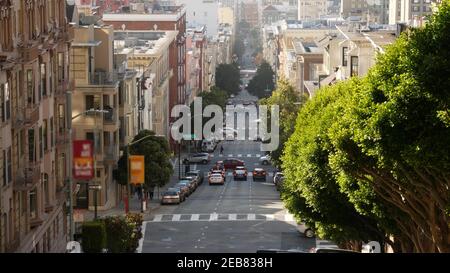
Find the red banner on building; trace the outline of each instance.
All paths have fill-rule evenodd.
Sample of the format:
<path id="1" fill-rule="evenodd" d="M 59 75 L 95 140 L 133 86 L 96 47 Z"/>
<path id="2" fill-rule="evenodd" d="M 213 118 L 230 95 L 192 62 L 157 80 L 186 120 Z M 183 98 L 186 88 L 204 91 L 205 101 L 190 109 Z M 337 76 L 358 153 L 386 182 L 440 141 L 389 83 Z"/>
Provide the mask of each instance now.
<path id="1" fill-rule="evenodd" d="M 73 178 L 76 180 L 90 180 L 94 178 L 94 169 L 93 146 L 93 142 L 89 140 L 82 140 L 78 141 L 73 141 Z"/>

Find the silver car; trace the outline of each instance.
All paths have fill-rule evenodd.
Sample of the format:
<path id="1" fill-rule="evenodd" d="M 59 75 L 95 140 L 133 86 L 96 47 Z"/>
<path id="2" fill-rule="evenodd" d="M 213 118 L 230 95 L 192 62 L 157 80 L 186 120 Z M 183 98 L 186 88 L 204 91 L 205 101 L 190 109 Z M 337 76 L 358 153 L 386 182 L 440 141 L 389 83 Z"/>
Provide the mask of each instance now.
<path id="1" fill-rule="evenodd" d="M 163 193 L 161 201 L 161 204 L 179 204 L 181 203 L 181 199 L 180 192 L 176 191 L 167 191 Z"/>
<path id="2" fill-rule="evenodd" d="M 189 156 L 189 157 L 184 159 L 183 162 L 185 164 L 197 163 L 201 163 L 205 165 L 209 163 L 211 159 L 211 158 L 209 153 L 197 153 Z"/>

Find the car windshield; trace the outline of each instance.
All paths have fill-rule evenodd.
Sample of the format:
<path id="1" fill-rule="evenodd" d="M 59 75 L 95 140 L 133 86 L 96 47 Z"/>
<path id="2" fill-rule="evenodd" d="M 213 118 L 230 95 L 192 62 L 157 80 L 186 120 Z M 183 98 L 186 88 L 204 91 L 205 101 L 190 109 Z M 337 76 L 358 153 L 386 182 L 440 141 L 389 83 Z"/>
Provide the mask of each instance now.
<path id="1" fill-rule="evenodd" d="M 178 195 L 178 192 L 174 191 L 170 191 L 166 192 L 162 195 L 167 196 L 174 196 Z"/>
<path id="2" fill-rule="evenodd" d="M 180 188 L 178 187 L 172 187 L 174 188 L 170 188 L 169 187 L 168 192 L 176 192 L 180 191 Z"/>
<path id="3" fill-rule="evenodd" d="M 221 177 L 221 174 L 213 174 L 212 177 Z"/>

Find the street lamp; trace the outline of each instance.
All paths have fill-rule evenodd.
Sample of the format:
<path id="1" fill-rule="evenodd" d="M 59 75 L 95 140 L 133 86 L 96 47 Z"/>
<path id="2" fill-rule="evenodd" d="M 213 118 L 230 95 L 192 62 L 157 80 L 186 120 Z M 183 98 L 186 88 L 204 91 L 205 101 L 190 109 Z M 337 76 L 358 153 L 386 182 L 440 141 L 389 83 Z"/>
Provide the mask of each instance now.
<path id="1" fill-rule="evenodd" d="M 70 147 L 68 152 L 69 166 L 70 171 L 68 176 L 69 192 L 69 228 L 70 240 L 73 241 L 74 239 L 75 228 L 74 224 L 73 201 L 73 181 L 72 177 L 73 173 L 72 152 L 73 148 L 72 129 L 72 121 L 77 118 L 88 113 L 102 113 L 109 112 L 105 110 L 90 109 L 74 116 L 72 116 L 72 91 L 67 91 L 66 96 L 66 109 L 67 113 L 66 115 L 67 123 L 67 127 L 69 135 L 69 139 Z M 94 166 L 94 175 L 96 175 L 95 170 Z M 95 165 L 95 159 L 94 162 Z"/>

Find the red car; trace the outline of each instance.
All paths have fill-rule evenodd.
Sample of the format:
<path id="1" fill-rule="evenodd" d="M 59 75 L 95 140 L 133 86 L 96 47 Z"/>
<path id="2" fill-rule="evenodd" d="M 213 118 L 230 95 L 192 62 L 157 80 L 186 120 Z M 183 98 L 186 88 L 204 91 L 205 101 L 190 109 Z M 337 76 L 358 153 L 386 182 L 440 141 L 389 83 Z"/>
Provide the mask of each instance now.
<path id="1" fill-rule="evenodd" d="M 230 169 L 232 170 L 236 169 L 237 166 L 245 166 L 245 162 L 241 160 L 235 159 L 225 159 L 223 162 L 224 166 L 226 170 Z"/>

